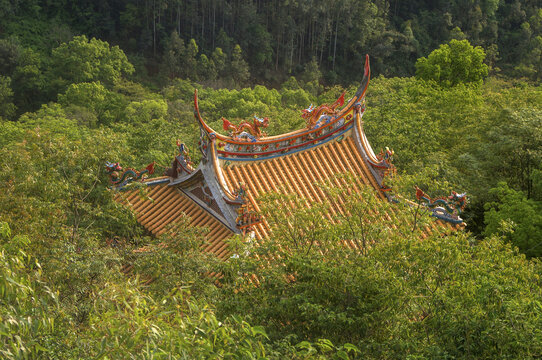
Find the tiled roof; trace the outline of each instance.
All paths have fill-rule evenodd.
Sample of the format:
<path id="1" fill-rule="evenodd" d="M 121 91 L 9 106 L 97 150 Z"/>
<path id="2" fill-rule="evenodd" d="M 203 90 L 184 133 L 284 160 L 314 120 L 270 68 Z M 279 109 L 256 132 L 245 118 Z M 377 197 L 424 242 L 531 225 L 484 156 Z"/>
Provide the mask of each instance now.
<path id="1" fill-rule="evenodd" d="M 359 191 L 365 186 L 373 187 L 382 201 L 388 201 L 382 179 L 395 169 L 391 163 L 393 151 L 387 150 L 375 155 L 364 132 L 362 117 L 365 111 L 365 95 L 370 77 L 369 61 L 367 56 L 363 79 L 355 95 L 344 104 L 344 93 L 331 105 L 323 104 L 315 108 L 311 107 L 302 111 L 307 121 L 307 127 L 290 133 L 267 137 L 263 136 L 260 127 L 266 127 L 269 120 L 257 118 L 251 123 L 247 121 L 235 126 L 226 120 L 224 126 L 231 130 L 229 136 L 219 134 L 207 125 L 199 111 L 197 90 L 194 97 L 195 116 L 200 125 L 200 139 L 199 146 L 203 156 L 197 169 L 192 168 L 187 146 L 178 143 L 180 152 L 167 172 L 170 177 L 145 181 L 149 188 L 146 197 L 140 197 L 139 190 L 125 191 L 117 195 L 118 200 L 131 206 L 136 213 L 140 223 L 154 235 L 160 235 L 184 213 L 190 217 L 193 225 L 209 228 L 209 244 L 204 248 L 225 259 L 229 256 L 225 239 L 248 228 L 253 227 L 257 239 L 263 239 L 270 235 L 270 227 L 256 215 L 254 223 L 251 216 L 261 211 L 257 197 L 270 192 L 293 193 L 312 204 L 330 202 L 329 195 L 316 184 L 331 181 L 338 187 Z M 462 221 L 457 215 L 454 225 L 440 220 L 432 222 L 426 233 L 462 226 Z M 332 221 L 336 212 L 344 212 L 339 203 L 323 216 Z M 384 216 L 392 225 L 401 221 L 394 210 Z M 335 175 L 349 173 L 356 179 L 350 182 Z"/>
<path id="2" fill-rule="evenodd" d="M 321 146 L 287 156 L 257 162 L 237 163 L 223 168 L 227 185 L 231 188 L 235 184 L 242 182 L 247 185 L 248 199 L 256 211 L 260 211 L 258 201 L 258 197 L 269 192 L 294 193 L 310 203 L 315 202 L 321 203 L 328 201 L 326 193 L 316 184 L 331 181 L 341 188 L 350 187 L 359 192 L 361 186 L 369 186 L 378 190 L 380 187 L 362 157 L 353 140 L 350 136 L 341 141 L 330 142 Z M 269 228 L 266 222 L 256 225 L 255 231 L 257 238 L 262 239 L 269 235 Z M 439 220 L 426 229 L 427 233 L 437 230 L 449 229 L 453 227 L 448 223 Z M 348 173 L 352 174 L 357 183 L 351 184 L 335 176 L 343 173 Z M 383 201 L 388 201 L 381 191 L 377 191 L 378 195 Z M 392 221 L 396 220 L 393 212 L 388 215 Z M 333 214 L 325 214 L 330 221 Z M 332 208 L 329 210 L 333 213 L 340 210 Z"/>
<path id="3" fill-rule="evenodd" d="M 374 178 L 362 159 L 351 137 L 347 137 L 343 140 L 330 142 L 324 145 L 290 155 L 257 162 L 253 162 L 229 165 L 223 169 L 228 187 L 232 188 L 233 185 L 243 181 L 247 186 L 248 198 L 255 210 L 259 211 L 257 197 L 268 192 L 285 192 L 294 193 L 310 202 L 326 202 L 326 195 L 316 184 L 331 180 L 338 174 L 347 172 L 353 174 L 358 182 L 357 186 L 362 185 L 367 185 L 378 189 L 379 187 Z M 258 239 L 268 236 L 269 230 L 264 222 L 255 228 Z M 348 184 L 340 183 L 339 179 L 334 179 L 338 186 L 348 186 Z M 380 193 L 381 199 L 386 198 Z"/>
<path id="4" fill-rule="evenodd" d="M 207 251 L 211 251 L 221 258 L 226 258 L 230 255 L 227 249 L 226 244 L 223 240 L 233 235 L 233 232 L 225 226 L 208 212 L 177 189 L 168 185 L 167 183 L 150 186 L 143 196 L 139 189 L 119 192 L 116 195 L 116 200 L 131 207 L 137 217 L 138 222 L 154 235 L 158 236 L 167 231 L 168 226 L 177 222 L 183 213 L 191 218 L 191 224 L 195 226 L 207 228 L 209 230 L 208 237 L 208 244 L 203 248 Z"/>

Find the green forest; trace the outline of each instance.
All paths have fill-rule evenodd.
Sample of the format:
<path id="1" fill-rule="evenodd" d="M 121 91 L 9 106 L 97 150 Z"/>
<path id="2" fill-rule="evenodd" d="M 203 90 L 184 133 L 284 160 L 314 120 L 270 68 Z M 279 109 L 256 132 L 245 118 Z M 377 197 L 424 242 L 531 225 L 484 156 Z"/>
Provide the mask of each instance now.
<path id="1" fill-rule="evenodd" d="M 219 0 L 0 0 L 0 359 L 538 359 L 542 358 L 542 1 L 538 0 L 452 0 L 448 1 L 348 0 L 277 1 Z M 238 235 L 227 241 L 236 256 L 225 262 L 201 250 L 208 229 L 192 227 L 189 219 L 182 219 L 175 230 L 156 239 L 142 228 L 129 208 L 115 201 L 104 166 L 108 160 L 139 169 L 154 161 L 160 174 L 177 154 L 177 139 L 196 150 L 200 134 L 193 107 L 194 89 L 198 89 L 202 115 L 214 129 L 221 129 L 221 117 L 236 121 L 262 115 L 270 118 L 269 136 L 305 127 L 301 109 L 335 101 L 344 90 L 351 97 L 362 79 L 365 54 L 370 54 L 372 78 L 366 95 L 365 130 L 373 149 L 392 148 L 397 173 L 389 182 L 396 196 L 415 201 L 414 184 L 433 196 L 450 194 L 451 190 L 468 193 L 464 230 L 423 235 L 423 227 L 433 221 L 428 211 L 377 200 L 371 187 L 352 197 L 345 206 L 363 215 L 332 225 L 323 218 L 326 206 L 276 208 L 276 201 L 296 201 L 292 196 L 271 193 L 261 199 L 263 215 L 270 219 L 286 217 L 312 231 L 300 231 L 321 245 L 319 249 L 292 242 L 287 223 L 271 221 L 272 237 L 258 247 Z M 359 252 L 339 245 L 346 235 L 369 245 Z M 392 223 L 378 216 L 392 207 L 401 221 Z M 345 196 L 328 184 L 318 184 L 331 196 Z M 270 256 L 281 261 L 261 261 Z M 190 152 L 197 164 L 197 151 Z"/>

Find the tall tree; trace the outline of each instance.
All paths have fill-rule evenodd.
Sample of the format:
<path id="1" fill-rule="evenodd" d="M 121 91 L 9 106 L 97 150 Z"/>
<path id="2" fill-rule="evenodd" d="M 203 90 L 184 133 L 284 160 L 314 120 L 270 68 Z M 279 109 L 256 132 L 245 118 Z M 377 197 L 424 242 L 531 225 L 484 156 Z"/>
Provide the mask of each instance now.
<path id="1" fill-rule="evenodd" d="M 10 119 L 14 116 L 16 108 L 13 102 L 13 92 L 11 88 L 11 79 L 8 77 L 0 76 L 0 118 L 6 119 Z"/>
<path id="2" fill-rule="evenodd" d="M 243 57 L 243 53 L 241 47 L 237 44 L 234 48 L 232 53 L 231 60 L 229 68 L 229 72 L 236 86 L 240 86 L 244 84 L 248 79 L 250 75 L 249 68 L 247 63 Z"/>
<path id="3" fill-rule="evenodd" d="M 475 48 L 466 40 L 457 41 L 453 39 L 448 44 L 444 44 L 430 54 L 427 58 L 423 57 L 417 60 L 416 65 L 416 77 L 426 80 L 433 80 L 443 86 L 448 87 L 456 85 L 460 83 L 481 83 L 488 74 L 488 66 L 484 64 L 485 54 L 484 50 L 480 47 Z"/>
<path id="4" fill-rule="evenodd" d="M 75 37 L 69 43 L 65 43 L 52 51 L 51 80 L 61 89 L 72 83 L 99 81 L 107 85 L 112 85 L 118 82 L 123 75 L 134 73 L 134 67 L 128 60 L 123 51 L 117 46 L 110 47 L 109 43 L 93 38 L 89 40 L 85 35 Z"/>

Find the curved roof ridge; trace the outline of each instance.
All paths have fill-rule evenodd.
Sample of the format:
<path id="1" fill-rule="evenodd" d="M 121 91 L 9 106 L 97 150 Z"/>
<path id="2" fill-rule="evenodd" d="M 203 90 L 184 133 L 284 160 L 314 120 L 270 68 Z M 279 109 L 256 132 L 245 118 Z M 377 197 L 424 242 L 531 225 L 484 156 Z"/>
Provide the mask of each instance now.
<path id="1" fill-rule="evenodd" d="M 214 134 L 218 140 L 238 145 L 253 144 L 270 144 L 317 132 L 320 129 L 331 125 L 331 123 L 323 124 L 317 127 L 306 127 L 281 134 L 269 136 L 261 136 L 257 138 L 248 136 L 242 140 L 229 135 L 224 135 L 219 133 L 207 124 L 201 115 L 199 108 L 198 90 L 195 88 L 194 97 L 194 115 L 201 127 L 209 134 Z M 364 68 L 364 74 L 362 81 L 355 94 L 352 98 L 348 100 L 347 104 L 340 109 L 333 114 L 335 122 L 344 117 L 365 95 L 370 79 L 370 67 L 369 56 L 367 53 Z M 311 110 L 315 111 L 328 104 L 323 104 Z M 324 112 L 319 114 L 331 115 Z M 310 108 L 303 111 L 310 111 Z"/>
<path id="2" fill-rule="evenodd" d="M 223 135 L 218 133 L 206 123 L 200 112 L 197 88 L 194 94 L 194 115 L 200 126 L 202 132 L 215 140 L 217 158 L 222 161 L 258 161 L 286 155 L 299 152 L 307 149 L 316 147 L 334 139 L 339 140 L 351 136 L 352 130 L 355 126 L 355 122 L 359 121 L 357 113 L 364 111 L 364 99 L 370 80 L 370 68 L 369 58 L 367 54 L 362 81 L 354 96 L 345 103 L 344 93 L 332 104 L 323 104 L 316 107 L 312 106 L 304 110 L 302 117 L 308 121 L 305 128 L 286 133 L 273 136 L 265 137 L 260 128 L 268 126 L 268 118 L 255 118 L 253 124 L 245 121 L 236 126 L 223 118 L 224 128 L 231 131 L 230 136 Z"/>

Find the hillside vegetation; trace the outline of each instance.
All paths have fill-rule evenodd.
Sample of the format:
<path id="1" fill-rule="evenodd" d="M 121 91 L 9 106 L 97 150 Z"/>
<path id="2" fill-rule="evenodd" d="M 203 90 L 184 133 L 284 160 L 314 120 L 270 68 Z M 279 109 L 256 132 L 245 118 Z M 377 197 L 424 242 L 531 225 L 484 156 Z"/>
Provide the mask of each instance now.
<path id="1" fill-rule="evenodd" d="M 330 2 L 168 1 L 163 0 L 66 2 L 33 0 L 21 2 L 0 0 L 0 157 L 0 358 L 101 359 L 201 358 L 384 359 L 533 359 L 542 357 L 542 125 L 542 26 L 542 6 L 530 1 L 413 2 L 387 1 Z M 271 221 L 274 236 L 259 248 L 236 236 L 228 241 L 235 256 L 226 263 L 198 250 L 207 232 L 182 221 L 173 234 L 154 239 L 140 227 L 129 209 L 114 201 L 103 166 L 108 160 L 139 169 L 154 161 L 160 174 L 176 154 L 176 139 L 186 143 L 196 163 L 199 131 L 193 117 L 193 92 L 198 89 L 202 114 L 213 128 L 221 129 L 221 116 L 233 121 L 258 116 L 270 117 L 269 136 L 304 127 L 301 110 L 312 104 L 331 103 L 345 90 L 352 96 L 362 75 L 361 59 L 366 52 L 371 56 L 373 78 L 368 88 L 364 127 L 374 149 L 392 147 L 398 173 L 391 183 L 397 195 L 413 200 L 415 183 L 433 196 L 467 191 L 466 231 L 431 235 L 420 242 L 423 226 L 432 220 L 427 213 L 375 200 L 370 189 L 365 189 L 348 203 L 356 217 L 345 217 L 332 226 L 321 217 L 326 205 L 290 211 L 272 206 L 278 201 L 296 201 L 271 193 L 262 200 L 262 210 L 269 219 L 285 217 L 304 230 L 294 243 L 283 223 Z M 363 244 L 358 252 L 335 245 L 347 239 Z M 377 217 L 392 206 L 396 208 L 396 222 Z M 319 184 L 331 197 L 342 195 L 327 184 Z M 265 263 L 257 259 L 271 255 L 284 261 Z M 325 251 L 308 246 L 316 241 Z M 221 273 L 220 279 L 207 276 L 211 272 Z M 151 251 L 133 252 L 144 246 Z"/>

